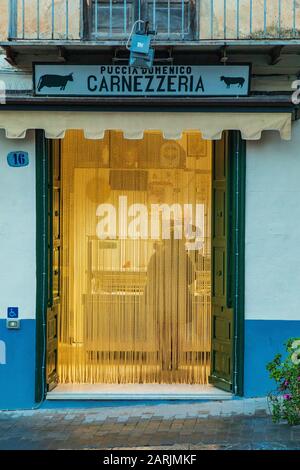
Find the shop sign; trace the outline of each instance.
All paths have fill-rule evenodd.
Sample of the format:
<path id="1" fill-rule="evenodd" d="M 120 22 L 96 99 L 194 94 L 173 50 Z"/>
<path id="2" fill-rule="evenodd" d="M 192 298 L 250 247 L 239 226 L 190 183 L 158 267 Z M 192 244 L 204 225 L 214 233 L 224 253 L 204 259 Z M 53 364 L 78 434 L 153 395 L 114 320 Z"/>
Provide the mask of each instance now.
<path id="1" fill-rule="evenodd" d="M 150 97 L 167 96 L 171 97 L 186 96 L 200 97 L 205 96 L 248 96 L 250 87 L 250 65 L 194 66 L 185 65 L 167 66 L 154 66 L 149 69 L 144 69 L 120 65 L 76 65 L 54 64 L 34 64 L 34 93 L 39 96 L 87 96 L 91 97 L 112 96 L 137 96 Z"/>

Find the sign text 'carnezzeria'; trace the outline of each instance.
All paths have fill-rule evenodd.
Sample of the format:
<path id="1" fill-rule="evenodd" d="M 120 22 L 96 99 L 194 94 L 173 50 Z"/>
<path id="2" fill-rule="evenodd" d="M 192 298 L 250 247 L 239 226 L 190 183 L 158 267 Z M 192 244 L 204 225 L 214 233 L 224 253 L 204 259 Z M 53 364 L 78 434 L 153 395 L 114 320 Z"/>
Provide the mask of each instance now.
<path id="1" fill-rule="evenodd" d="M 149 69 L 143 69 L 126 66 L 91 65 L 36 64 L 34 86 L 36 95 L 49 96 L 159 96 L 246 96 L 249 92 L 249 65 L 211 66 L 189 66 L 185 65 L 171 66 L 155 66 Z"/>

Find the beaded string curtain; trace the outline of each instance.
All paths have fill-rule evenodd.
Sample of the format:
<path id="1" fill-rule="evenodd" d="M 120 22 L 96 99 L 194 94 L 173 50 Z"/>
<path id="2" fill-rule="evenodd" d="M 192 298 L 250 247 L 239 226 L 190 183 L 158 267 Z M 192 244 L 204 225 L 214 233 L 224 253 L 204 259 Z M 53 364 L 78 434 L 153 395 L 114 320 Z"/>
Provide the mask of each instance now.
<path id="1" fill-rule="evenodd" d="M 200 133 L 186 131 L 178 141 L 166 141 L 160 132 L 145 132 L 143 140 L 126 140 L 120 131 L 107 131 L 103 140 L 85 140 L 81 131 L 68 131 L 62 145 L 62 204 L 63 210 L 62 300 L 60 322 L 59 363 L 59 378 L 61 383 L 188 383 L 207 384 L 210 366 L 211 302 L 210 276 L 211 270 L 210 228 L 211 210 L 211 143 L 201 139 Z M 185 225 L 183 218 L 187 207 L 192 208 L 193 223 Z M 164 209 L 153 219 L 153 207 Z"/>

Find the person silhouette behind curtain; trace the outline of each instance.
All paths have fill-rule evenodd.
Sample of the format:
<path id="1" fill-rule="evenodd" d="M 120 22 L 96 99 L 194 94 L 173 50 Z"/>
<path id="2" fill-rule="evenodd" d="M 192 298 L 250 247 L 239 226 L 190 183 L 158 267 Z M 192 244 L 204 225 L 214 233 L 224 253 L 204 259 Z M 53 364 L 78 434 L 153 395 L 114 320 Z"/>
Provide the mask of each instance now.
<path id="1" fill-rule="evenodd" d="M 149 335 L 151 328 L 153 336 L 156 336 L 156 345 L 158 352 L 159 361 L 163 371 L 177 371 L 179 362 L 182 351 L 180 346 L 183 338 L 187 338 L 191 334 L 190 329 L 192 322 L 192 285 L 195 280 L 195 271 L 194 264 L 190 257 L 186 247 L 185 239 L 176 239 L 174 228 L 171 225 L 170 237 L 154 244 L 154 252 L 149 261 L 147 271 L 147 280 L 144 299 L 145 303 L 145 312 L 146 316 L 145 323 Z"/>

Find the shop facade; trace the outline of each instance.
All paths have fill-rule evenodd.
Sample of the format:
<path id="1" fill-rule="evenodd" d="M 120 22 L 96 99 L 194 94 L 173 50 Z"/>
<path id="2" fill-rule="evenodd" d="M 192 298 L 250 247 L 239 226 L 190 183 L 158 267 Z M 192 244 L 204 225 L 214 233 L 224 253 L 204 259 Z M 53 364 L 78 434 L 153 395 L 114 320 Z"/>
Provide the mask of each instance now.
<path id="1" fill-rule="evenodd" d="M 49 400 L 65 400 L 80 396 L 89 399 L 89 390 L 97 386 L 97 399 L 200 399 L 222 389 L 223 398 L 265 396 L 272 388 L 265 367 L 287 339 L 300 336 L 300 321 L 298 295 L 299 184 L 298 141 L 300 137 L 297 107 L 291 100 L 293 74 L 284 64 L 275 78 L 272 67 L 259 64 L 243 49 L 232 50 L 233 61 L 221 66 L 210 49 L 202 58 L 199 51 L 174 52 L 172 71 L 163 56 L 157 70 L 129 73 L 125 57 L 122 66 L 116 65 L 112 54 L 100 48 L 97 55 L 87 59 L 73 50 L 63 65 L 55 57 L 46 63 L 44 50 L 36 62 L 28 52 L 23 55 L 15 46 L 27 66 L 2 63 L 1 78 L 9 90 L 0 111 L 1 192 L 0 343 L 1 409 L 30 408 Z M 136 391 L 145 385 L 145 393 Z"/>

